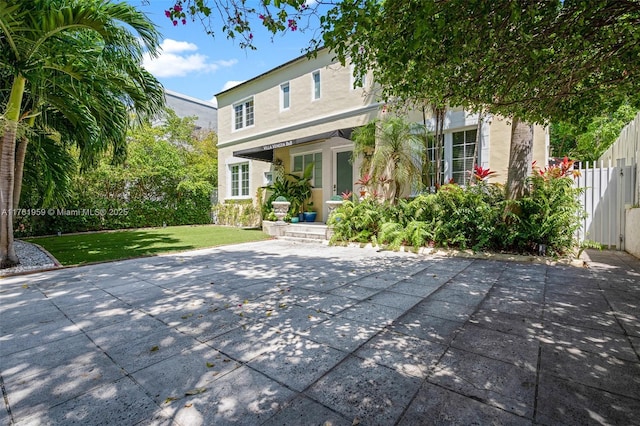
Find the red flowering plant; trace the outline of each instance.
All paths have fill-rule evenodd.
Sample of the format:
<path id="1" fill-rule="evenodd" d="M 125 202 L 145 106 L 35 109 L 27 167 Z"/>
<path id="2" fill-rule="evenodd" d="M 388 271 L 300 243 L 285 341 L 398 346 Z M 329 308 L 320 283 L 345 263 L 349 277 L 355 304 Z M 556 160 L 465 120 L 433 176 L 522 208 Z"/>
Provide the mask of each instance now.
<path id="1" fill-rule="evenodd" d="M 370 184 L 371 184 L 373 180 L 373 176 L 367 173 L 368 174 L 363 175 L 359 180 L 355 182 L 356 185 L 360 185 L 360 197 L 364 197 L 369 188 L 368 188 Z"/>
<path id="2" fill-rule="evenodd" d="M 473 173 L 474 181 L 478 183 L 485 182 L 493 175 L 497 174 L 496 173 L 495 171 L 491 171 L 490 168 L 484 168 L 476 164 L 472 173 Z"/>
<path id="3" fill-rule="evenodd" d="M 565 156 L 562 161 L 557 164 L 553 164 L 548 166 L 543 169 L 538 168 L 535 160 L 532 164 L 534 174 L 538 173 L 537 174 L 542 177 L 545 181 L 551 179 L 555 179 L 567 177 L 572 177 L 575 179 L 581 175 L 580 171 L 574 169 L 575 160 L 570 160 Z"/>
<path id="4" fill-rule="evenodd" d="M 353 194 L 351 191 L 345 191 L 343 192 L 342 192 L 341 196 L 344 201 L 348 201 L 352 199 L 351 198 Z"/>

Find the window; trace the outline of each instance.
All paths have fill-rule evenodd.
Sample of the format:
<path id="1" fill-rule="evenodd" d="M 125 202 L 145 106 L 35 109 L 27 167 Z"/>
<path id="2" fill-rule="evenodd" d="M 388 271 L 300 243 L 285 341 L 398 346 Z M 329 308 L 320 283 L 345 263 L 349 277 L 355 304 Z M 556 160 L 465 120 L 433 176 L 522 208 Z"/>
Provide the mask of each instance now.
<path id="1" fill-rule="evenodd" d="M 249 196 L 249 163 L 241 163 L 239 164 L 234 164 L 230 166 L 231 178 L 231 197 L 244 197 Z"/>
<path id="2" fill-rule="evenodd" d="M 273 172 L 265 172 L 264 175 L 264 185 L 271 185 L 273 182 Z"/>
<path id="3" fill-rule="evenodd" d="M 281 99 L 280 108 L 281 110 L 285 110 L 289 109 L 290 105 L 290 87 L 288 82 L 280 85 L 280 90 L 281 94 L 280 99 Z"/>
<path id="4" fill-rule="evenodd" d="M 469 178 L 469 174 L 473 169 L 475 161 L 474 154 L 476 142 L 476 137 L 477 129 L 452 133 L 452 177 L 457 184 L 462 185 L 466 184 Z"/>
<path id="5" fill-rule="evenodd" d="M 309 164 L 313 163 L 312 184 L 314 188 L 322 188 L 322 153 L 312 153 L 308 154 L 297 155 L 293 157 L 293 173 L 302 173 L 306 168 Z"/>
<path id="6" fill-rule="evenodd" d="M 430 187 L 436 186 L 436 183 L 443 181 L 444 171 L 444 135 L 440 135 L 440 141 L 441 141 L 439 149 L 440 151 L 440 160 L 439 171 L 440 179 L 436 179 L 436 160 L 438 149 L 436 142 L 435 134 L 429 136 L 428 144 L 427 153 L 429 161 L 428 165 L 429 169 L 428 174 L 428 182 L 425 183 Z"/>
<path id="7" fill-rule="evenodd" d="M 320 99 L 321 94 L 320 83 L 320 71 L 316 71 L 312 73 L 313 85 L 313 91 L 312 98 L 315 100 Z"/>
<path id="8" fill-rule="evenodd" d="M 253 98 L 249 99 L 234 105 L 234 129 L 237 130 L 254 125 L 254 102 Z"/>

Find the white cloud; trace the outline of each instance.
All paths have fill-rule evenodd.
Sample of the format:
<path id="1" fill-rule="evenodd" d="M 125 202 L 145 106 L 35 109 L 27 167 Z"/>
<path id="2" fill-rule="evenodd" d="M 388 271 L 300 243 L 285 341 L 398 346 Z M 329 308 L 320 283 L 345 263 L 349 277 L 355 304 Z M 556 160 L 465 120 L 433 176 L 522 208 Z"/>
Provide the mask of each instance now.
<path id="1" fill-rule="evenodd" d="M 178 41 L 171 39 L 164 39 L 161 44 L 161 48 L 163 53 L 179 53 L 185 51 L 194 51 L 198 50 L 198 46 L 193 43 L 182 41 Z"/>
<path id="2" fill-rule="evenodd" d="M 162 42 L 160 56 L 156 58 L 152 58 L 146 53 L 143 58 L 143 66 L 156 77 L 182 77 L 195 72 L 206 73 L 213 72 L 223 67 L 230 67 L 237 63 L 237 59 L 212 61 L 205 55 L 197 53 L 184 53 L 187 52 L 194 52 L 198 50 L 197 45 L 187 42 L 166 39 Z"/>
<path id="3" fill-rule="evenodd" d="M 229 81 L 227 81 L 223 86 L 221 91 L 225 91 L 229 89 L 245 82 L 246 80 L 239 81 L 231 80 Z"/>

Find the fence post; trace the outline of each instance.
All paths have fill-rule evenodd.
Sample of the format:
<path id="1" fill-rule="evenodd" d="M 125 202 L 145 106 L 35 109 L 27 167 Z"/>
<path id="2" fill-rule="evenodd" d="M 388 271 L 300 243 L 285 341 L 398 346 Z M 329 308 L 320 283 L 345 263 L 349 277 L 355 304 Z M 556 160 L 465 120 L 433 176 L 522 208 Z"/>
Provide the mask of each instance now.
<path id="1" fill-rule="evenodd" d="M 616 160 L 618 172 L 618 181 L 616 199 L 616 206 L 618 213 L 618 242 L 616 245 L 617 250 L 625 250 L 625 243 L 624 245 L 626 219 L 625 214 L 625 184 L 627 179 L 625 177 L 625 158 L 621 158 Z"/>

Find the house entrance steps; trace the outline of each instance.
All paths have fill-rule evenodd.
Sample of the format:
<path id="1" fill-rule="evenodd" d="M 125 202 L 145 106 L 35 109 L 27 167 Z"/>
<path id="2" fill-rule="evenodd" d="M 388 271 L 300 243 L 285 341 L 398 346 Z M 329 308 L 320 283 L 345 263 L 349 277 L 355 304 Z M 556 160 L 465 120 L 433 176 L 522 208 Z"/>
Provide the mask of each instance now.
<path id="1" fill-rule="evenodd" d="M 274 236 L 280 239 L 298 241 L 325 243 L 330 239 L 331 233 L 331 229 L 325 224 L 321 222 L 284 223 L 263 221 L 263 231 L 269 235 Z"/>

